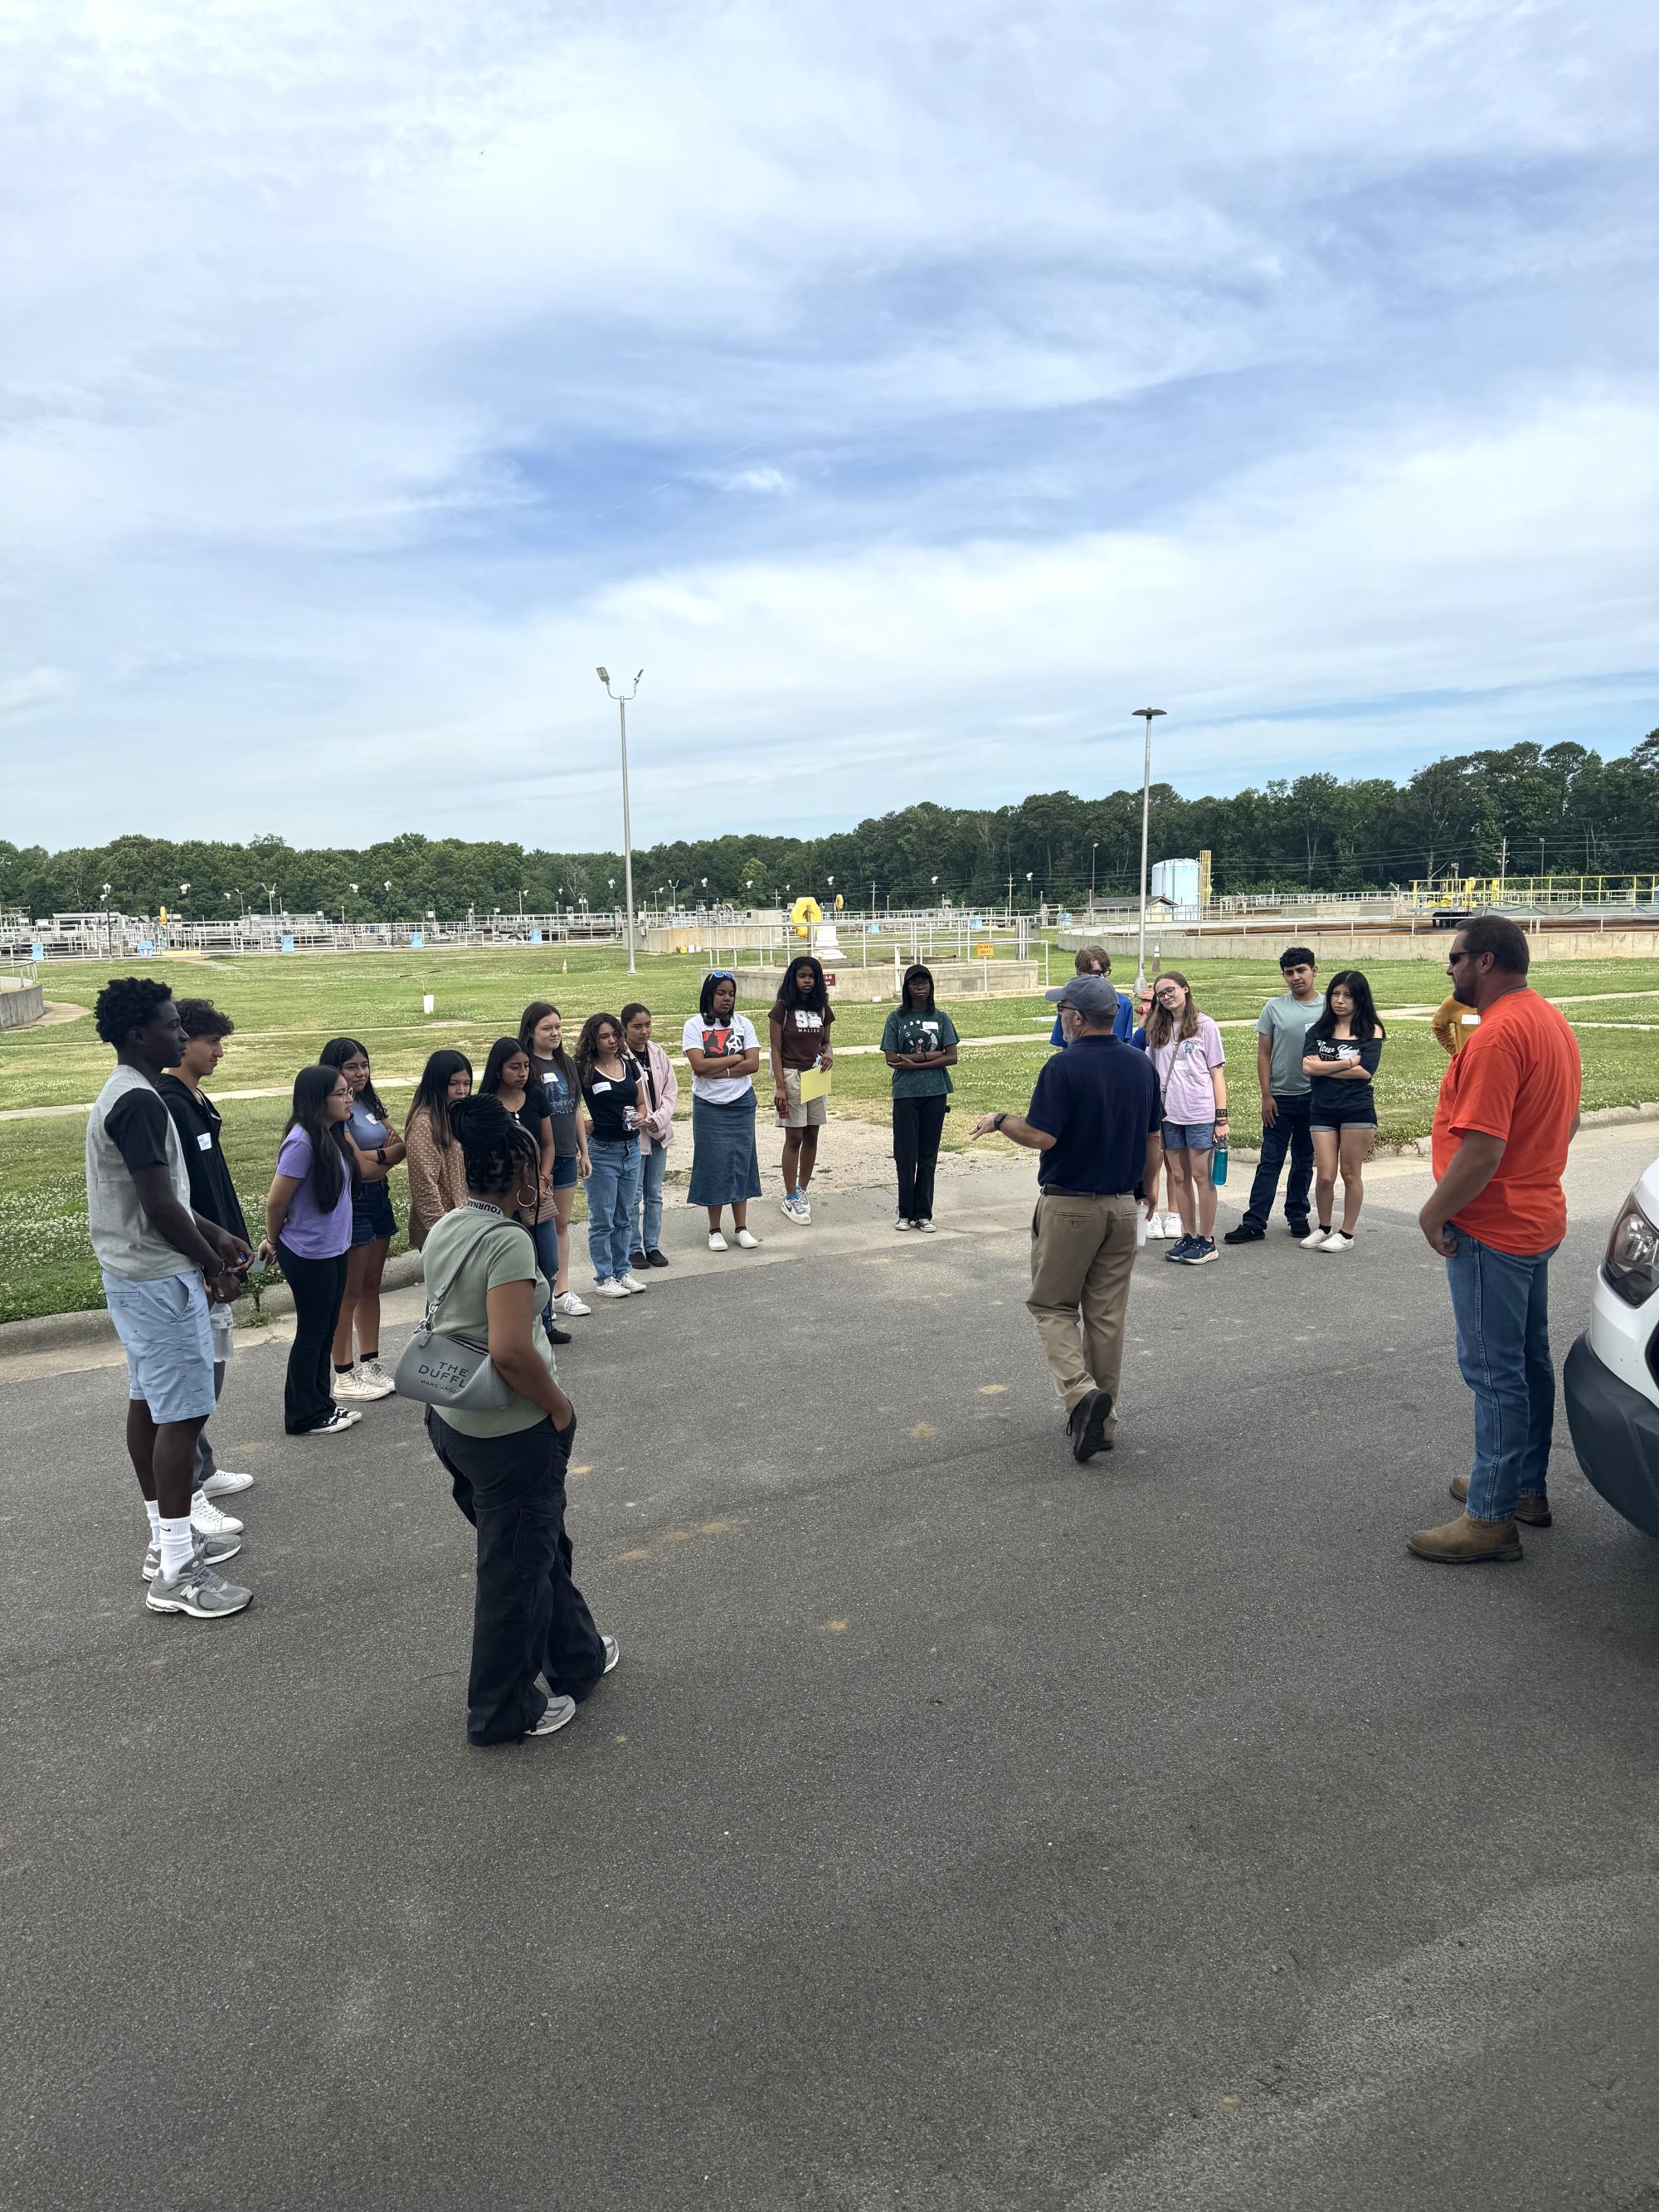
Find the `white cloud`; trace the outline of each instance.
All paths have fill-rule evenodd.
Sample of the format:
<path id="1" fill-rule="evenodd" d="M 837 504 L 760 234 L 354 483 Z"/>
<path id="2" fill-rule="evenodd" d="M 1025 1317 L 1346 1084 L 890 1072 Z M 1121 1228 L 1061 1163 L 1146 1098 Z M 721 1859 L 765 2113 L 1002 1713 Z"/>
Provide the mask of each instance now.
<path id="1" fill-rule="evenodd" d="M 1181 705 L 1180 780 L 1241 781 L 1304 743 L 1351 763 L 1468 743 L 1548 712 L 1613 744 L 1635 733 L 1617 678 L 1655 667 L 1649 462 L 1656 426 L 1644 132 L 1656 75 L 1650 11 L 1402 0 L 999 5 L 642 7 L 623 16 L 505 5 L 483 15 L 414 0 L 377 12 L 252 0 L 213 10 L 86 3 L 13 12 L 0 80 L 32 89 L 0 123 L 0 186 L 16 211 L 0 249 L 9 315 L 0 433 L 0 690 L 26 835 L 80 841 L 152 816 L 155 760 L 175 762 L 190 826 L 316 836 L 315 780 L 343 759 L 378 768 L 329 784 L 331 835 L 441 823 L 578 842 L 611 835 L 608 768 L 592 752 L 596 659 L 648 663 L 639 719 L 643 772 L 686 824 L 856 813 L 924 794 L 966 799 L 1112 777 L 1090 734 L 1147 685 Z M 838 785 L 802 795 L 802 747 Z"/>
<path id="2" fill-rule="evenodd" d="M 59 669 L 40 666 L 0 679 L 0 717 L 21 714 L 63 697 L 73 690 L 73 680 Z"/>

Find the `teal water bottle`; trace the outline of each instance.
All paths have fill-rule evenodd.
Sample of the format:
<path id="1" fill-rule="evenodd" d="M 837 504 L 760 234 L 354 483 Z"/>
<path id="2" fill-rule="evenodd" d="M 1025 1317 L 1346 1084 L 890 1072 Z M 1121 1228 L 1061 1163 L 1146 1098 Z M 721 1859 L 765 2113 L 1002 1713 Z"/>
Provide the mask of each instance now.
<path id="1" fill-rule="evenodd" d="M 1212 1184 L 1218 1188 L 1226 1184 L 1228 1171 L 1228 1146 L 1224 1139 L 1215 1147 L 1212 1157 Z"/>

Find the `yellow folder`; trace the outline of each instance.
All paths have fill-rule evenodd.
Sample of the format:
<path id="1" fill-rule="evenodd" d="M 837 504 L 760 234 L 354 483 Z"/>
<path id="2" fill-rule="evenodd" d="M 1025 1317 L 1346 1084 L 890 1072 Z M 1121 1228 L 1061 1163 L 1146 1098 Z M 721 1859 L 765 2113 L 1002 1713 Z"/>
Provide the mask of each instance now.
<path id="1" fill-rule="evenodd" d="M 831 1092 L 833 1071 L 821 1068 L 809 1068 L 802 1072 L 799 1085 L 799 1096 L 803 1105 L 820 1097 L 827 1097 Z"/>

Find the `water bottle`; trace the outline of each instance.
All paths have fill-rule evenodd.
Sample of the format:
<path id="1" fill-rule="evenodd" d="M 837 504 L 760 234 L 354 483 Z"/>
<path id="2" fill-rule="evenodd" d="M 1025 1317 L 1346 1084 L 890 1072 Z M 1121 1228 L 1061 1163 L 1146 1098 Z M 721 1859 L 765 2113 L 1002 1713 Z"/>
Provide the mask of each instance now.
<path id="1" fill-rule="evenodd" d="M 1228 1146 L 1224 1139 L 1217 1144 L 1212 1155 L 1212 1184 L 1218 1188 L 1226 1183 L 1228 1172 Z"/>

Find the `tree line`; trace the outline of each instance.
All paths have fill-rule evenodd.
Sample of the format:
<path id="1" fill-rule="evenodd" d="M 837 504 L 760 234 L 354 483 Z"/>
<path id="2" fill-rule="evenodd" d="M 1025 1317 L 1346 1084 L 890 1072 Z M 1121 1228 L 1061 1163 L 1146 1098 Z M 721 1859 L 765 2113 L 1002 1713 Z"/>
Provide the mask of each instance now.
<path id="1" fill-rule="evenodd" d="M 1571 742 L 1471 752 L 1431 762 L 1404 781 L 1310 773 L 1220 797 L 1184 797 L 1164 782 L 1151 788 L 1151 858 L 1212 855 L 1217 894 L 1359 890 L 1450 874 L 1620 874 L 1659 867 L 1659 729 L 1614 759 Z M 349 922 L 552 912 L 585 902 L 597 912 L 623 901 L 621 852 L 564 852 L 408 833 L 355 849 L 300 848 L 270 835 L 239 843 L 137 836 L 54 853 L 0 841 L 0 909 L 36 919 L 66 911 L 108 910 L 203 921 L 254 911 L 323 912 Z M 635 851 L 635 901 L 647 906 L 777 903 L 804 893 L 844 896 L 849 907 L 937 903 L 1079 904 L 1089 896 L 1127 896 L 1138 888 L 1141 796 L 1137 788 L 1088 799 L 1060 790 L 995 809 L 950 808 L 926 801 L 811 840 L 740 834 L 662 843 Z"/>

